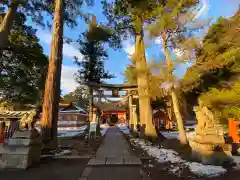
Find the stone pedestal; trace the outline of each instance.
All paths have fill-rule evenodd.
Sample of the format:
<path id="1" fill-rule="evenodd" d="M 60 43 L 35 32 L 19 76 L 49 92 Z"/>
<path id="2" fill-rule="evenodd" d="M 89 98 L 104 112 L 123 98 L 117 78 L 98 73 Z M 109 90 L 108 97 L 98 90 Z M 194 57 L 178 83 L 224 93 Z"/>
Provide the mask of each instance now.
<path id="1" fill-rule="evenodd" d="M 142 124 L 142 126 L 140 128 L 140 132 L 139 136 L 141 137 L 145 137 L 145 132 L 146 124 Z"/>
<path id="2" fill-rule="evenodd" d="M 223 127 L 222 125 L 218 123 L 218 121 L 214 119 L 212 112 L 207 109 L 206 107 L 202 106 L 195 108 L 196 115 L 198 122 L 197 127 L 194 133 L 190 134 L 188 138 L 190 146 L 191 146 L 192 150 L 192 155 L 193 159 L 200 161 L 204 164 L 212 164 L 221 165 L 226 162 L 230 162 L 232 161 L 231 156 L 232 156 L 231 151 L 231 147 L 229 144 L 225 144 L 224 136 Z"/>
<path id="3" fill-rule="evenodd" d="M 38 132 L 38 131 L 34 129 L 31 131 L 16 131 L 13 135 L 11 139 L 9 139 L 8 143 L 3 145 L 2 155 L 0 158 L 0 168 L 10 168 L 25 169 L 34 164 L 34 163 L 38 163 L 40 161 L 41 149 L 41 136 Z"/>

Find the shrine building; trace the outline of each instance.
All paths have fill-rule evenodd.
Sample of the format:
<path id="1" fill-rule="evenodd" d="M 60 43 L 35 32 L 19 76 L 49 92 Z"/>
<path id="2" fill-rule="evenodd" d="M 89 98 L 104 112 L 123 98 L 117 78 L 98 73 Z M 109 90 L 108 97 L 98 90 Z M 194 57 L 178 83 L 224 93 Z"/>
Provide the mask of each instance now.
<path id="1" fill-rule="evenodd" d="M 115 122 L 112 123 L 127 123 L 127 110 L 124 108 L 120 106 L 116 105 L 113 103 L 105 103 L 103 104 L 95 104 L 94 106 L 95 108 L 99 108 L 101 112 L 101 118 L 100 123 L 106 123 L 108 118 Z"/>

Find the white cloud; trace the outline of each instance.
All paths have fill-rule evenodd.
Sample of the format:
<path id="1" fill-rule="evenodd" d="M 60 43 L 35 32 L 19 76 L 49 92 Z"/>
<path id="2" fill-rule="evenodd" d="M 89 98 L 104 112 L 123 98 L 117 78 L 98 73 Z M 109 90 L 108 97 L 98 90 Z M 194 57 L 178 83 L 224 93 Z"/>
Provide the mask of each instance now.
<path id="1" fill-rule="evenodd" d="M 67 57 L 73 58 L 74 56 L 78 57 L 79 60 L 82 60 L 82 55 L 79 51 L 75 46 L 72 45 L 74 44 L 65 44 L 67 43 L 63 44 L 63 55 Z M 40 41 L 44 43 L 49 45 L 50 47 L 52 36 L 50 32 L 44 31 L 39 30 L 37 33 L 38 38 L 39 36 Z"/>
<path id="2" fill-rule="evenodd" d="M 155 40 L 155 44 L 157 44 L 162 45 L 162 41 L 161 37 L 157 37 Z"/>
<path id="3" fill-rule="evenodd" d="M 128 58 L 131 59 L 131 56 L 134 54 L 135 50 L 135 46 L 133 42 L 132 44 L 130 40 L 128 41 L 123 42 L 123 47 L 124 51 L 128 54 Z M 150 57 L 149 56 L 146 50 L 145 51 L 146 58 Z"/>
<path id="4" fill-rule="evenodd" d="M 133 43 L 131 43 L 130 39 L 129 41 L 125 41 L 123 44 L 123 48 L 126 53 L 128 54 L 128 58 L 132 58 L 131 57 L 135 51 L 135 48 Z"/>
<path id="5" fill-rule="evenodd" d="M 78 70 L 79 69 L 75 66 L 68 66 L 64 65 L 62 66 L 61 81 L 61 89 L 64 89 L 66 93 L 68 93 L 74 91 L 78 85 L 78 84 L 75 80 L 74 76 L 75 74 Z"/>

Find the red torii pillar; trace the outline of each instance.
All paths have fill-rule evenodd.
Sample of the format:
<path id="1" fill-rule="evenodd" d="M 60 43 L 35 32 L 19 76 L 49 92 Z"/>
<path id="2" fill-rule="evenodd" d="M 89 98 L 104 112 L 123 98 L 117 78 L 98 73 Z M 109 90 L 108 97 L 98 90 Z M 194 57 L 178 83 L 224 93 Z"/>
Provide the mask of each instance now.
<path id="1" fill-rule="evenodd" d="M 0 144 L 3 144 L 4 142 L 4 137 L 5 123 L 4 122 L 0 122 Z"/>

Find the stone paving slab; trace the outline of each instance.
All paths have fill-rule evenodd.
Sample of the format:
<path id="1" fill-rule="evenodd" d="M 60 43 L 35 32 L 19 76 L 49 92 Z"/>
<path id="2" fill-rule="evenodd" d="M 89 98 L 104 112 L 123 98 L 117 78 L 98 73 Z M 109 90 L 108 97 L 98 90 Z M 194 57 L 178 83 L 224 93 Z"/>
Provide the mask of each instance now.
<path id="1" fill-rule="evenodd" d="M 121 158 L 116 158 L 108 157 L 106 163 L 106 164 L 111 165 L 119 164 L 119 165 L 124 163 L 123 158 L 119 157 Z"/>
<path id="2" fill-rule="evenodd" d="M 84 156 L 76 155 L 71 155 L 67 156 L 56 156 L 52 158 L 57 159 L 89 159 L 93 156 L 87 155 L 82 155 Z"/>
<path id="3" fill-rule="evenodd" d="M 137 157 L 134 154 L 128 143 L 120 131 L 117 127 L 110 127 L 107 132 L 105 136 L 104 140 L 94 157 L 90 160 L 82 175 L 78 180 L 134 180 L 138 180 L 142 179 L 141 176 L 141 160 Z"/>
<path id="4" fill-rule="evenodd" d="M 110 166 L 105 166 L 99 167 L 101 166 L 95 166 L 97 167 L 93 167 L 91 172 L 87 178 L 87 180 L 141 180 L 142 178 L 140 174 L 140 167 L 138 166 L 133 167 L 125 166 L 119 166 L 121 167 L 116 166 L 108 167 Z"/>
<path id="5" fill-rule="evenodd" d="M 105 165 L 106 163 L 106 158 L 92 158 L 88 163 L 88 165 Z"/>
<path id="6" fill-rule="evenodd" d="M 140 159 L 135 157 L 131 157 L 133 158 L 124 158 L 123 161 L 124 159 L 124 164 L 131 165 L 141 165 L 142 163 Z"/>
<path id="7" fill-rule="evenodd" d="M 91 171 L 92 171 L 92 167 L 86 167 L 83 172 L 81 176 L 81 178 L 87 178 Z"/>

